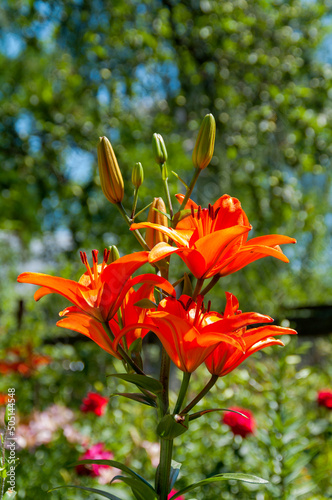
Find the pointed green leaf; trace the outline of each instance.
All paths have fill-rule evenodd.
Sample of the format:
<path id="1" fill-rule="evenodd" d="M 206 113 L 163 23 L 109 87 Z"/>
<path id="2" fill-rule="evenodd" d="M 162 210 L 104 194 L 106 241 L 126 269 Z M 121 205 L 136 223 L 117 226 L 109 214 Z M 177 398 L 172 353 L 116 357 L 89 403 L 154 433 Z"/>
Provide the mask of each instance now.
<path id="1" fill-rule="evenodd" d="M 141 476 L 137 473 L 124 464 L 120 462 L 112 460 L 102 459 L 84 459 L 86 460 L 81 460 L 71 464 L 67 467 L 73 467 L 77 465 L 92 464 L 108 465 L 119 469 L 128 474 L 137 480 L 141 481 L 143 483 L 152 490 L 154 491 L 153 487 Z M 114 478 L 111 480 L 114 481 Z"/>
<path id="2" fill-rule="evenodd" d="M 149 309 L 154 308 L 158 307 L 156 306 L 158 305 L 151 300 L 146 298 L 135 303 L 134 306 L 136 306 L 142 308 Z"/>
<path id="3" fill-rule="evenodd" d="M 182 220 L 187 217 L 191 215 L 192 213 L 191 209 L 184 209 L 180 211 L 179 211 L 174 215 L 172 220 L 173 224 L 174 225 L 175 225 Z"/>
<path id="4" fill-rule="evenodd" d="M 171 219 L 170 215 L 154 207 L 153 210 L 154 210 L 159 213 L 165 216 L 167 219 L 171 220 Z"/>
<path id="5" fill-rule="evenodd" d="M 171 463 L 170 482 L 170 489 L 172 489 L 179 475 L 182 464 L 172 460 Z"/>
<path id="6" fill-rule="evenodd" d="M 191 421 L 201 417 L 204 414 L 216 411 L 227 411 L 231 412 L 236 413 L 248 419 L 248 416 L 247 416 L 242 413 L 235 410 L 228 409 L 222 408 L 218 408 L 214 409 L 210 409 L 204 410 L 194 413 L 189 416 L 189 421 Z"/>
<path id="7" fill-rule="evenodd" d="M 189 419 L 188 415 L 184 416 L 178 415 L 165 415 L 160 421 L 157 427 L 157 434 L 162 438 L 167 440 L 171 440 L 180 435 L 184 433 L 188 430 Z"/>
<path id="8" fill-rule="evenodd" d="M 193 294 L 193 291 L 191 281 L 187 273 L 184 273 L 184 284 L 182 292 L 182 295 L 189 295 L 191 298 Z"/>
<path id="9" fill-rule="evenodd" d="M 111 484 L 115 480 L 119 480 L 123 482 L 128 485 L 131 489 L 134 495 L 137 500 L 153 500 L 159 497 L 156 492 L 149 484 L 149 487 L 145 484 L 138 480 L 134 478 L 117 475 L 112 479 Z"/>
<path id="10" fill-rule="evenodd" d="M 122 499 L 108 492 L 102 491 L 104 490 L 99 490 L 94 488 L 90 488 L 81 486 L 71 485 L 68 485 L 64 486 L 60 486 L 47 491 L 49 493 L 56 490 L 66 488 L 74 488 L 83 490 L 98 494 L 110 500 L 122 500 Z"/>
<path id="11" fill-rule="evenodd" d="M 181 278 L 176 281 L 177 282 L 172 283 L 173 288 L 174 288 L 181 283 L 184 279 L 184 277 Z"/>
<path id="12" fill-rule="evenodd" d="M 223 474 L 220 474 L 210 477 L 188 486 L 188 487 L 184 488 L 171 497 L 170 500 L 174 500 L 180 496 L 201 486 L 214 482 L 218 482 L 228 480 L 237 480 L 250 483 L 261 484 L 266 484 L 269 482 L 259 477 L 250 474 L 234 473 L 227 473 Z"/>
<path id="13" fill-rule="evenodd" d="M 180 182 L 185 186 L 188 191 L 189 187 L 186 183 L 176 172 L 172 171 L 171 171 Z"/>
<path id="14" fill-rule="evenodd" d="M 155 400 L 141 393 L 114 393 L 110 395 L 110 397 L 117 396 L 122 396 L 127 398 L 141 403 L 152 407 L 157 407 L 157 404 Z"/>
<path id="15" fill-rule="evenodd" d="M 133 341 L 129 348 L 129 354 L 134 353 L 132 352 L 139 353 L 140 353 L 142 348 L 142 338 L 140 337 Z"/>
<path id="16" fill-rule="evenodd" d="M 136 374 L 112 374 L 108 377 L 114 377 L 119 378 L 128 382 L 135 384 L 139 388 L 148 390 L 156 394 L 162 392 L 163 388 L 162 384 L 156 379 L 144 375 Z"/>

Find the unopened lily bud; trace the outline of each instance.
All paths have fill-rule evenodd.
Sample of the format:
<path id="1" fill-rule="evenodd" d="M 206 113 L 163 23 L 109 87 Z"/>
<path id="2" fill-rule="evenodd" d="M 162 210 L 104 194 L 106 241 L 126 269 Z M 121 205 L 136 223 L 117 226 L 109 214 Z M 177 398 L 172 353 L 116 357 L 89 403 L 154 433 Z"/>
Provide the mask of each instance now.
<path id="1" fill-rule="evenodd" d="M 209 164 L 213 156 L 215 142 L 216 126 L 215 120 L 212 114 L 207 114 L 204 118 L 202 123 L 197 137 L 195 146 L 192 157 L 193 163 L 195 168 L 202 169 L 206 168 Z"/>
<path id="2" fill-rule="evenodd" d="M 116 246 L 114 245 L 110 245 L 109 248 L 110 253 L 108 258 L 107 263 L 108 264 L 112 263 L 120 258 L 120 255 L 118 250 Z"/>
<path id="3" fill-rule="evenodd" d="M 166 213 L 166 207 L 163 200 L 160 196 L 159 198 L 154 198 L 152 205 L 150 207 L 148 215 L 148 222 L 157 224 L 168 227 L 168 221 L 167 217 L 160 212 Z M 145 240 L 150 249 L 151 249 L 157 244 L 161 242 L 168 242 L 168 237 L 160 231 L 148 227 L 146 230 Z"/>
<path id="4" fill-rule="evenodd" d="M 166 147 L 163 138 L 160 134 L 154 133 L 153 135 L 152 144 L 153 150 L 155 157 L 156 162 L 161 165 L 165 163 L 166 162 L 168 157 Z"/>
<path id="5" fill-rule="evenodd" d="M 116 204 L 122 202 L 124 194 L 124 184 L 121 172 L 117 160 L 110 142 L 106 137 L 101 137 L 98 146 L 98 163 L 101 185 L 104 195 L 111 203 Z"/>
<path id="6" fill-rule="evenodd" d="M 132 173 L 132 184 L 133 184 L 135 188 L 139 188 L 143 182 L 144 180 L 144 171 L 141 163 L 139 162 L 135 164 Z"/>

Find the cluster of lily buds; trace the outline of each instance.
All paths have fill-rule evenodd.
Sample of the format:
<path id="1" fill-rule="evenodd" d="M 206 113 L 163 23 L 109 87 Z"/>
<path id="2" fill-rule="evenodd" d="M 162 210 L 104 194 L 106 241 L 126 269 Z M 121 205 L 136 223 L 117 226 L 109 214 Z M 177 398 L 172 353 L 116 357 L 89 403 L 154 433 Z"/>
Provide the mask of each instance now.
<path id="1" fill-rule="evenodd" d="M 100 137 L 98 147 L 98 163 L 101 185 L 104 195 L 113 204 L 118 204 L 123 201 L 124 193 L 124 184 L 123 179 L 119 165 L 110 141 L 105 137 Z M 195 168 L 202 170 L 208 166 L 213 156 L 215 141 L 216 127 L 215 120 L 212 114 L 207 114 L 204 118 L 200 127 L 193 152 L 192 159 Z M 152 147 L 156 163 L 161 166 L 163 180 L 167 179 L 167 172 L 166 163 L 168 156 L 166 146 L 163 138 L 159 133 L 154 133 L 152 140 Z M 144 180 L 144 171 L 141 163 L 137 162 L 134 166 L 131 179 L 133 186 L 137 189 L 141 186 Z"/>

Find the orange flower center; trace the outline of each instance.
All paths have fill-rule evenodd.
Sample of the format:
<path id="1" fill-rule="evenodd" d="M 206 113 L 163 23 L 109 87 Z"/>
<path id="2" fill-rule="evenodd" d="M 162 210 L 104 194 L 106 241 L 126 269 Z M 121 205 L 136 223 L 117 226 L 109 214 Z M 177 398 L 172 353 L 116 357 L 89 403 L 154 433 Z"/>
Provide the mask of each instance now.
<path id="1" fill-rule="evenodd" d="M 217 222 L 217 216 L 219 212 L 220 208 L 219 206 L 215 211 L 211 204 L 209 204 L 207 209 L 205 208 L 202 209 L 200 205 L 196 211 L 191 204 L 191 209 L 192 221 L 197 231 L 195 235 L 195 240 L 203 237 L 215 231 L 215 227 Z"/>
<path id="2" fill-rule="evenodd" d="M 104 249 L 103 257 L 103 261 L 101 265 L 98 265 L 98 250 L 92 250 L 92 257 L 93 265 L 91 269 L 87 257 L 86 252 L 80 252 L 81 261 L 86 266 L 87 272 L 82 275 L 79 281 L 79 283 L 83 285 L 92 289 L 96 289 L 100 287 L 101 283 L 100 276 L 107 264 L 110 254 L 110 250 Z"/>

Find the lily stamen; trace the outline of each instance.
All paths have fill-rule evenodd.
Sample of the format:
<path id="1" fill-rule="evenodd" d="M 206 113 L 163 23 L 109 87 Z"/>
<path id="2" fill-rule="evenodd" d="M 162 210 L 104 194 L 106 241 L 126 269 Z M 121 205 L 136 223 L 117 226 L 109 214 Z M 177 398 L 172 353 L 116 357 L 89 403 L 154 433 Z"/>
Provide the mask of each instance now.
<path id="1" fill-rule="evenodd" d="M 84 264 L 86 268 L 90 278 L 92 284 L 93 282 L 94 284 L 94 278 L 91 271 L 91 268 L 88 261 L 87 257 L 86 252 L 84 252 L 80 251 L 80 255 L 82 263 Z"/>
<path id="2" fill-rule="evenodd" d="M 97 284 L 98 278 L 98 250 L 92 250 L 93 269 L 94 279 L 94 280 Z"/>

